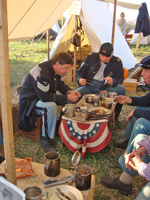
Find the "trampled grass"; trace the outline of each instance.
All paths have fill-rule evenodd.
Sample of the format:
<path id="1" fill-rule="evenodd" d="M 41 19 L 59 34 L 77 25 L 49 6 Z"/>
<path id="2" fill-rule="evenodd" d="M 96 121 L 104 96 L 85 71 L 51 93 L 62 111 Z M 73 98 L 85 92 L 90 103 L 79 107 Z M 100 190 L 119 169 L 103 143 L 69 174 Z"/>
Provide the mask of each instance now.
<path id="1" fill-rule="evenodd" d="M 125 196 L 121 194 L 116 190 L 111 190 L 106 188 L 100 183 L 100 179 L 104 176 L 109 176 L 114 177 L 119 176 L 122 172 L 122 170 L 118 163 L 118 158 L 122 155 L 124 151 L 116 148 L 115 143 L 121 140 L 124 141 L 123 134 L 128 122 L 125 121 L 127 115 L 131 112 L 132 108 L 128 105 L 124 105 L 119 119 L 120 123 L 116 125 L 115 131 L 112 132 L 112 137 L 110 142 L 104 149 L 99 152 L 95 153 L 87 153 L 85 158 L 80 160 L 80 164 L 87 164 L 93 169 L 93 173 L 96 177 L 95 200 L 131 200 L 135 199 L 138 194 L 141 190 L 143 186 L 147 183 L 146 179 L 139 176 L 136 176 L 133 183 L 133 192 L 131 195 Z M 28 74 L 29 70 L 37 64 L 44 61 L 47 56 L 47 48 L 46 41 L 42 39 L 39 43 L 37 39 L 36 41 L 28 43 L 28 41 L 9 42 L 9 48 L 10 72 L 11 88 L 21 83 L 23 79 Z M 45 153 L 38 142 L 31 141 L 30 139 L 24 138 L 20 136 L 20 132 L 18 128 L 18 105 L 12 106 L 13 112 L 14 141 L 15 151 L 15 157 L 22 158 L 31 157 L 34 162 L 44 163 L 44 155 Z M 54 143 L 57 148 L 61 158 L 61 167 L 68 169 L 71 165 L 71 158 L 73 153 L 69 151 L 67 147 L 61 142 L 60 136 L 55 136 Z M 140 46 L 138 49 L 138 57 L 142 58 L 150 54 L 150 49 L 148 45 L 144 46 Z M 128 91 L 126 95 L 130 96 L 134 95 L 139 96 L 146 94 L 141 90 L 137 90 L 137 93 L 129 93 Z M 70 85 L 74 90 L 77 86 L 77 83 L 71 83 Z M 131 49 L 135 55 L 135 46 L 131 45 Z M 3 151 L 1 146 L 0 151 Z M 52 45 L 52 41 L 50 45 Z"/>

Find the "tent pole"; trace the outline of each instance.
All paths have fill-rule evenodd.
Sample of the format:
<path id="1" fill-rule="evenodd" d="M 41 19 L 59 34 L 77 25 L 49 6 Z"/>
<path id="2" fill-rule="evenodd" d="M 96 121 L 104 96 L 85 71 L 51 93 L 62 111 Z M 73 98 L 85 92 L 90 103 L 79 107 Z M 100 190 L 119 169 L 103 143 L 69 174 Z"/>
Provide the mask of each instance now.
<path id="1" fill-rule="evenodd" d="M 112 41 L 111 42 L 114 47 L 114 42 L 115 30 L 115 26 L 116 16 L 116 12 L 117 0 L 114 0 L 114 7 L 113 20 L 112 34 Z"/>
<path id="2" fill-rule="evenodd" d="M 49 28 L 46 32 L 46 36 L 47 48 L 47 55 L 49 61 Z"/>
<path id="3" fill-rule="evenodd" d="M 76 66 L 77 58 L 77 48 L 78 47 L 74 46 L 74 67 L 73 80 L 75 82 Z M 75 14 L 74 18 L 75 16 L 75 22 L 74 27 L 76 33 L 77 30 L 78 22 L 77 21 L 77 17 Z"/>
<path id="4" fill-rule="evenodd" d="M 1 57 L 0 62 L 0 79 L 1 101 L 2 121 L 2 126 L 4 142 L 4 148 L 6 164 L 7 174 L 7 180 L 12 183 L 16 185 L 17 185 L 16 175 L 15 162 L 14 146 L 13 135 L 12 115 L 11 100 L 10 82 L 9 61 L 8 37 L 7 13 L 7 0 L 0 0 L 0 41 L 1 45 L 0 52 Z"/>
<path id="5" fill-rule="evenodd" d="M 141 37 L 142 32 L 140 32 L 138 36 L 136 47 L 135 53 L 137 53 L 137 49 L 138 49 Z"/>

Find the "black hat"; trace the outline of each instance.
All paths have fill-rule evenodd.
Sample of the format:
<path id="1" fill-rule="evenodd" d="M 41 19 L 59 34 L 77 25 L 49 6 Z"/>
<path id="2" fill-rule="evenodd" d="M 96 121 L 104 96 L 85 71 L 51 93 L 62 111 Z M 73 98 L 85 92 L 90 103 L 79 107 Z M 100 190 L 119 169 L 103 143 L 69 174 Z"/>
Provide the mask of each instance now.
<path id="1" fill-rule="evenodd" d="M 113 51 L 113 47 L 111 43 L 103 43 L 100 48 L 99 54 L 104 55 L 102 56 L 110 57 Z"/>
<path id="2" fill-rule="evenodd" d="M 148 57 L 143 58 L 140 63 L 142 64 L 141 67 L 145 69 L 150 69 L 150 56 L 146 56 Z"/>

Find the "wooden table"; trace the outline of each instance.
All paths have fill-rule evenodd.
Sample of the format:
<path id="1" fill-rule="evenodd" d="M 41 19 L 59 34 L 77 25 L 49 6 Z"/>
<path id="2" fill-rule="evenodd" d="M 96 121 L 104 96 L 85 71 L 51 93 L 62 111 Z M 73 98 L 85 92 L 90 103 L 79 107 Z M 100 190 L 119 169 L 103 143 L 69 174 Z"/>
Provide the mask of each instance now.
<path id="1" fill-rule="evenodd" d="M 47 180 L 51 178 L 51 177 L 46 176 L 44 173 L 44 165 L 39 163 L 32 162 L 32 168 L 36 174 L 35 176 L 30 176 L 23 178 L 18 178 L 17 181 L 17 185 L 20 189 L 24 191 L 25 188 L 31 185 L 35 185 L 40 187 L 43 191 L 47 191 L 52 187 L 48 187 L 44 188 L 43 185 L 42 180 Z M 81 191 L 84 200 L 94 200 L 95 182 L 95 177 L 96 176 L 92 175 L 91 182 L 91 187 L 90 189 L 85 191 Z M 54 178 L 60 178 L 65 176 L 69 176 L 72 174 L 68 171 L 70 170 L 62 169 L 61 167 L 61 173 L 56 177 Z M 0 166 L 0 171 L 4 169 L 5 167 L 5 160 Z M 75 188 L 75 182 L 73 182 L 71 186 L 74 186 Z M 64 184 L 68 185 L 67 183 Z"/>

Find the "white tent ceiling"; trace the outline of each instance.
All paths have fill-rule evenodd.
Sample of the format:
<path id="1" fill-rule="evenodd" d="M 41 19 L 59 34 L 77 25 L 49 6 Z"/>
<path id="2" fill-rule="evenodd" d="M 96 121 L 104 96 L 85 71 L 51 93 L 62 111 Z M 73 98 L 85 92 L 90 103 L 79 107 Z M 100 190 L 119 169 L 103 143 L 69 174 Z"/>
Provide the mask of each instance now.
<path id="1" fill-rule="evenodd" d="M 80 16 L 79 16 L 88 39 L 88 43 L 89 43 L 93 52 L 95 52 L 99 51 L 99 49 L 102 43 L 109 42 L 111 43 L 112 35 L 113 17 L 111 12 L 106 2 L 104 2 L 93 0 L 82 0 L 82 7 Z M 118 26 L 116 24 L 115 29 L 114 51 L 114 55 L 120 57 L 123 63 L 123 66 L 128 69 L 133 68 L 137 62 L 137 61 L 134 56 L 129 47 Z M 74 24 L 74 22 L 72 22 L 73 18 L 69 17 L 64 26 L 61 30 L 56 39 L 52 48 L 50 52 L 50 58 L 51 58 L 56 54 L 62 51 L 66 51 L 66 52 L 74 45 L 71 45 L 70 38 L 72 37 L 72 33 Z M 81 45 L 85 45 L 87 41 L 84 41 Z"/>
<path id="2" fill-rule="evenodd" d="M 117 1 L 117 5 L 125 8 L 137 10 L 139 9 L 141 5 L 129 3 L 125 2 Z M 105 0 L 105 1 L 110 3 L 114 3 L 114 0 Z"/>
<path id="3" fill-rule="evenodd" d="M 34 37 L 48 29 L 52 27 L 58 19 L 66 10 L 72 3 L 75 0 L 7 0 L 8 23 L 8 37 L 9 41 L 14 40 L 21 40 L 30 39 Z"/>

